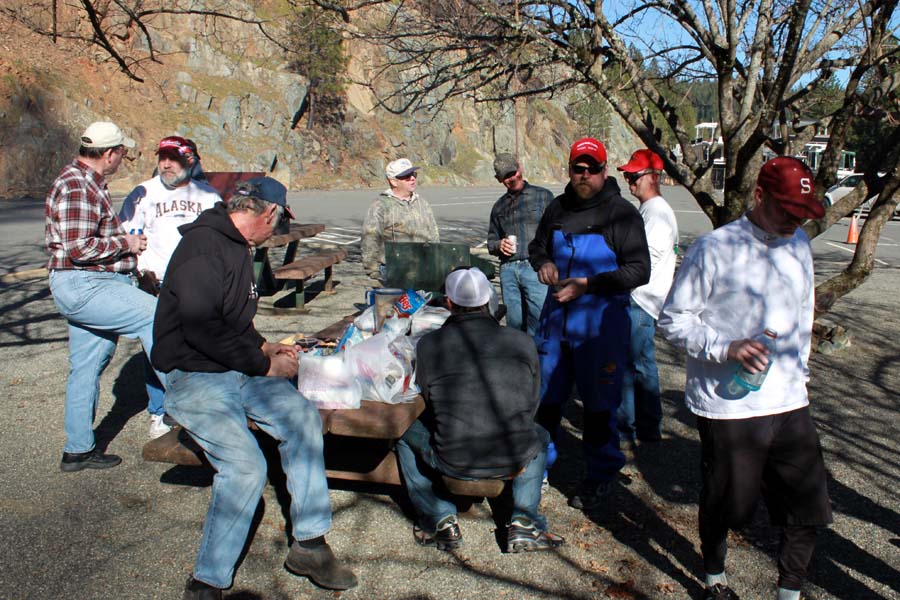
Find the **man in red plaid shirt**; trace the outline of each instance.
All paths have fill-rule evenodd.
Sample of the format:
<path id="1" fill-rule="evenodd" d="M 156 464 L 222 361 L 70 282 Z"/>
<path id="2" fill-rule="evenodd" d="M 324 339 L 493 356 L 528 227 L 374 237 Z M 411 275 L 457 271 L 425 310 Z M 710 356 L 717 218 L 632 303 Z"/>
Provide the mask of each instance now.
<path id="1" fill-rule="evenodd" d="M 134 276 L 137 257 L 146 247 L 146 236 L 126 233 L 112 207 L 106 178 L 116 172 L 121 162 L 135 142 L 124 135 L 114 123 L 97 121 L 86 129 L 80 140 L 79 156 L 63 169 L 48 191 L 45 208 L 45 239 L 51 257 L 48 263 L 50 287 L 57 308 L 68 321 L 70 354 L 65 411 L 66 442 L 60 468 L 66 472 L 114 467 L 121 462 L 120 457 L 96 449 L 92 426 L 98 405 L 100 375 L 113 356 L 119 335 L 140 339 L 149 355 L 152 344 L 152 328 L 157 299 L 137 288 Z"/>

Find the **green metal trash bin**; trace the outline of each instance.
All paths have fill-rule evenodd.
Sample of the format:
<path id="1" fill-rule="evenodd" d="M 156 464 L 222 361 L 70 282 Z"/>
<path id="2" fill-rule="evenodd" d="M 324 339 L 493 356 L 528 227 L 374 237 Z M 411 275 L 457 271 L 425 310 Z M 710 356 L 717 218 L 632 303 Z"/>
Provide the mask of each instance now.
<path id="1" fill-rule="evenodd" d="M 429 291 L 439 291 L 448 273 L 459 266 L 478 266 L 489 279 L 495 275 L 494 265 L 486 259 L 471 256 L 469 247 L 465 244 L 406 242 L 393 242 L 387 241 L 385 245 L 386 286 Z"/>

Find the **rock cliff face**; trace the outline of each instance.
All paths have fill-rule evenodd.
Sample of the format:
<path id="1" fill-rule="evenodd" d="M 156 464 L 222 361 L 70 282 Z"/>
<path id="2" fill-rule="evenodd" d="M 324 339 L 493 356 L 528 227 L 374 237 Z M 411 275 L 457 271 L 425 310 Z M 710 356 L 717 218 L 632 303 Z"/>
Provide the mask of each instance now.
<path id="1" fill-rule="evenodd" d="M 638 142 L 615 118 L 608 132 L 585 132 L 568 115 L 566 98 L 520 100 L 516 106 L 453 101 L 437 114 L 394 115 L 378 108 L 370 90 L 354 84 L 347 87 L 344 123 L 326 134 L 305 128 L 301 110 L 307 98 L 308 81 L 287 70 L 278 49 L 231 26 L 218 27 L 215 42 L 200 34 L 204 22 L 165 17 L 154 20 L 155 44 L 163 63 L 145 63 L 145 83 L 130 81 L 97 51 L 61 40 L 56 44 L 0 17 L 0 197 L 43 194 L 58 171 L 77 151 L 77 136 L 92 120 L 112 120 L 138 141 L 138 147 L 110 184 L 114 192 L 123 193 L 150 175 L 155 165 L 155 144 L 166 135 L 179 134 L 196 140 L 206 170 L 240 170 L 269 172 L 292 188 L 382 187 L 384 164 L 403 155 L 422 167 L 423 182 L 434 184 L 494 183 L 491 162 L 496 151 L 518 152 L 527 176 L 534 181 L 562 181 L 565 177 L 565 161 L 570 143 L 585 133 L 607 137 L 611 166 L 625 160 Z M 365 48 L 349 47 L 351 78 L 363 77 L 375 57 Z"/>

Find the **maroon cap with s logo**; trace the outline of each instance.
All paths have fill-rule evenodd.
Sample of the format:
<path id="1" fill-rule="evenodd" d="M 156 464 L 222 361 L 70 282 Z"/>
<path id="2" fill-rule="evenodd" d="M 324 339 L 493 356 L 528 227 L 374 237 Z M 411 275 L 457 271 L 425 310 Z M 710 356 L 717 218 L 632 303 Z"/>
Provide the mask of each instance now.
<path id="1" fill-rule="evenodd" d="M 798 159 L 792 157 L 780 156 L 767 161 L 760 170 L 756 184 L 775 199 L 784 210 L 795 217 L 807 219 L 818 219 L 824 216 L 825 210 L 815 193 L 814 177 L 808 166 Z"/>

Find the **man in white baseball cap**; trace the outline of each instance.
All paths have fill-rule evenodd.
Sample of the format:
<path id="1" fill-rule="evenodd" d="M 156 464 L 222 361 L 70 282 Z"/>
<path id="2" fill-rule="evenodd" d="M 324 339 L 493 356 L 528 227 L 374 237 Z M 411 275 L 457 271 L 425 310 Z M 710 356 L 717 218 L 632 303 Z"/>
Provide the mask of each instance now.
<path id="1" fill-rule="evenodd" d="M 549 434 L 533 421 L 539 400 L 539 364 L 535 344 L 526 333 L 502 326 L 491 316 L 489 306 L 495 292 L 485 275 L 475 267 L 451 272 L 445 280 L 445 295 L 451 315 L 441 328 L 423 336 L 417 346 L 417 381 L 426 404 L 425 411 L 397 443 L 398 458 L 409 496 L 418 516 L 413 532 L 416 543 L 452 551 L 463 543 L 454 503 L 441 484 L 441 475 L 466 480 L 495 478 L 512 479 L 512 507 L 507 529 L 506 552 L 515 552 L 553 549 L 565 543 L 561 537 L 547 531 L 546 519 L 538 512 Z"/>
<path id="2" fill-rule="evenodd" d="M 140 339 L 147 354 L 151 352 L 156 299 L 136 287 L 135 271 L 138 256 L 148 247 L 144 234 L 126 232 L 112 206 L 106 179 L 116 172 L 121 162 L 135 142 L 111 122 L 97 122 L 90 125 L 81 136 L 78 156 L 62 170 L 50 188 L 46 200 L 45 244 L 51 257 L 48 263 L 50 287 L 57 308 L 68 322 L 70 356 L 65 406 L 66 441 L 60 468 L 65 472 L 114 467 L 121 462 L 120 457 L 105 452 L 96 446 L 92 425 L 98 408 L 100 376 L 113 355 L 119 336 Z M 161 383 L 165 383 L 164 375 L 158 374 Z"/>
<path id="3" fill-rule="evenodd" d="M 415 242 L 439 242 L 439 231 L 430 205 L 416 193 L 418 168 L 408 158 L 401 158 L 391 162 L 386 166 L 385 173 L 389 186 L 371 205 L 363 224 L 361 246 L 363 268 L 372 279 L 383 279 L 382 268 L 385 260 L 384 249 L 384 241 Z"/>

